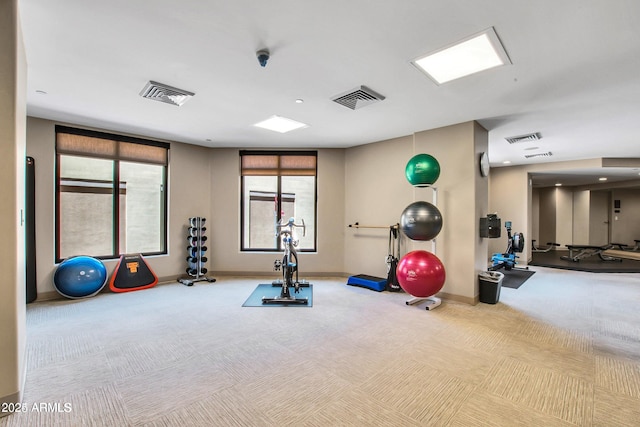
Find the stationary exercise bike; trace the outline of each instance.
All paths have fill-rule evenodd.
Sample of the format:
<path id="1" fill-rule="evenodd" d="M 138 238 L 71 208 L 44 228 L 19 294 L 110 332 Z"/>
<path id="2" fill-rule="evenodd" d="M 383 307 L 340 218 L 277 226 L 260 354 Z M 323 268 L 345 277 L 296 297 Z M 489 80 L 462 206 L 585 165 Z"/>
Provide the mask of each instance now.
<path id="1" fill-rule="evenodd" d="M 491 258 L 492 263 L 493 263 L 489 270 L 494 271 L 503 268 L 506 270 L 512 270 L 515 266 L 517 262 L 516 259 L 519 258 L 515 253 L 521 253 L 524 248 L 524 237 L 522 233 L 516 233 L 512 235 L 511 221 L 505 221 L 505 227 L 507 231 L 507 250 L 503 253 L 494 253 Z"/>
<path id="2" fill-rule="evenodd" d="M 274 265 L 274 271 L 282 270 L 282 280 L 273 283 L 274 286 L 281 286 L 280 296 L 272 297 L 263 296 L 262 300 L 263 304 L 308 304 L 308 298 L 297 298 L 291 294 L 290 288 L 293 288 L 295 294 L 299 293 L 300 287 L 309 286 L 305 283 L 300 281 L 298 275 L 298 262 L 297 253 L 295 249 L 298 245 L 299 241 L 293 237 L 294 228 L 298 227 L 303 229 L 303 237 L 306 233 L 306 227 L 304 221 L 300 224 L 295 224 L 295 218 L 291 217 L 285 224 L 282 220 L 276 227 L 277 230 L 276 235 L 281 237 L 284 248 L 284 252 L 282 260 L 275 260 Z"/>

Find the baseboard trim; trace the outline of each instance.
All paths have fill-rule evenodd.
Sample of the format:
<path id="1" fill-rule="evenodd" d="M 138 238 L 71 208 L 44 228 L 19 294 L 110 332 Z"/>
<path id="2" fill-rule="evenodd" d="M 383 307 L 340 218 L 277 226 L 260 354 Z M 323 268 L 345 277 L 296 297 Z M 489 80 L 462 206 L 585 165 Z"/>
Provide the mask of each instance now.
<path id="1" fill-rule="evenodd" d="M 0 404 L 3 410 L 0 413 L 0 418 L 4 417 L 11 414 L 16 411 L 10 412 L 4 408 L 10 409 L 20 403 L 21 399 L 20 392 L 17 392 L 10 395 L 0 397 Z"/>
<path id="2" fill-rule="evenodd" d="M 46 301 L 53 300 L 64 299 L 61 294 L 55 291 L 49 291 L 51 292 L 46 292 L 38 293 L 37 296 L 36 301 Z"/>
<path id="3" fill-rule="evenodd" d="M 283 274 L 271 271 L 270 272 L 252 271 L 217 271 L 210 274 L 211 277 L 222 276 L 227 277 L 231 276 L 240 277 L 263 277 L 267 276 L 276 278 L 280 278 Z M 312 277 L 317 278 L 325 277 L 330 278 L 348 278 L 350 275 L 346 273 L 338 272 L 305 272 L 300 272 L 300 278 Z"/>
<path id="4" fill-rule="evenodd" d="M 266 276 L 271 277 L 275 279 L 281 277 L 273 272 L 268 272 L 228 271 L 217 271 L 206 274 L 209 277 L 249 277 L 262 278 Z M 440 292 L 436 296 L 444 300 L 462 303 L 470 305 L 477 305 L 479 302 L 479 297 L 477 294 L 474 298 L 444 292 Z M 339 272 L 306 272 L 301 275 L 301 279 L 310 278 L 327 278 L 331 279 L 342 278 L 347 279 L 350 275 L 349 273 Z M 38 293 L 37 301 L 43 301 L 65 299 L 57 292 L 46 292 L 42 293 Z M 186 278 L 186 275 L 175 275 L 173 276 L 167 276 L 159 278 L 158 284 L 168 284 L 173 283 L 182 278 Z M 109 292 L 108 288 L 101 292 Z"/>
<path id="5" fill-rule="evenodd" d="M 472 297 L 468 297 L 460 295 L 454 294 L 450 294 L 445 292 L 441 292 L 436 295 L 441 299 L 451 301 L 458 302 L 470 305 L 477 305 L 479 302 L 479 296 Z"/>

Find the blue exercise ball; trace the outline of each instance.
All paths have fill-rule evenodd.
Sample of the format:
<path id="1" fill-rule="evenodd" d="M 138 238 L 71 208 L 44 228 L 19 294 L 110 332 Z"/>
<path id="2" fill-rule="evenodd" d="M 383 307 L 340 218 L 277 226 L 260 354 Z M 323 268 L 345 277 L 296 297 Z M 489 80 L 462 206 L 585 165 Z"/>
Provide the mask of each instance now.
<path id="1" fill-rule="evenodd" d="M 53 280 L 54 286 L 59 293 L 68 298 L 74 299 L 90 297 L 96 295 L 106 285 L 108 276 L 106 267 L 103 262 L 98 259 L 88 256 L 76 256 L 67 259 L 60 263 L 55 272 Z"/>

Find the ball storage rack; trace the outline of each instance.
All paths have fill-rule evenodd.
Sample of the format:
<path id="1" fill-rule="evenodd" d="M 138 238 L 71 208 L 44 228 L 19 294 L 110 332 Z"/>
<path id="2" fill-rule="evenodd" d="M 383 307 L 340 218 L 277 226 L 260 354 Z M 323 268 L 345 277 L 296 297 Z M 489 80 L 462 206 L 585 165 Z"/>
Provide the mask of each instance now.
<path id="1" fill-rule="evenodd" d="M 188 224 L 188 232 L 187 239 L 189 244 L 187 247 L 187 255 L 186 260 L 188 264 L 186 271 L 188 277 L 177 280 L 185 286 L 191 286 L 197 282 L 207 282 L 211 283 L 217 280 L 207 276 L 207 269 L 205 266 L 207 259 L 205 255 L 207 250 L 205 243 L 207 239 L 205 226 L 206 218 L 200 217 L 190 217 Z"/>

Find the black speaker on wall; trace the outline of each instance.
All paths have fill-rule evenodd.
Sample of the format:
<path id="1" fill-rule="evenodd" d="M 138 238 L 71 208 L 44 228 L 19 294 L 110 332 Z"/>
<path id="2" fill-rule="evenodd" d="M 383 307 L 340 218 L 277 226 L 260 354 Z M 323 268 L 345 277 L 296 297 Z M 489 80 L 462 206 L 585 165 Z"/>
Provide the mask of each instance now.
<path id="1" fill-rule="evenodd" d="M 25 187 L 25 246 L 26 268 L 26 304 L 35 301 L 37 297 L 36 272 L 36 251 L 35 220 L 35 160 L 31 157 L 26 157 L 26 164 Z"/>

